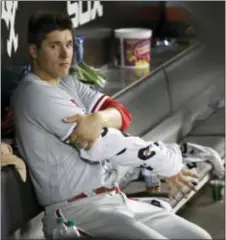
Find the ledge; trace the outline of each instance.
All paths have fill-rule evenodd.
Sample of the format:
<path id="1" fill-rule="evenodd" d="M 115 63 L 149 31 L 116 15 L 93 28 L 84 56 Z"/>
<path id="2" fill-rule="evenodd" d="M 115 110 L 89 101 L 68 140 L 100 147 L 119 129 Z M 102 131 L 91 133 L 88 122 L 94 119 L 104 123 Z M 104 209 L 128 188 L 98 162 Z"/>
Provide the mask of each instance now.
<path id="1" fill-rule="evenodd" d="M 157 49 L 153 48 L 151 55 L 151 66 L 150 71 L 142 69 L 136 69 L 138 70 L 123 68 L 115 68 L 108 65 L 104 71 L 106 75 L 107 79 L 107 83 L 105 87 L 102 91 L 104 93 L 115 98 L 124 93 L 137 84 L 141 81 L 148 79 L 156 72 L 164 66 L 178 57 L 185 54 L 190 51 L 198 45 L 200 45 L 196 42 L 186 41 L 184 43 L 180 43 L 176 44 L 168 49 Z"/>

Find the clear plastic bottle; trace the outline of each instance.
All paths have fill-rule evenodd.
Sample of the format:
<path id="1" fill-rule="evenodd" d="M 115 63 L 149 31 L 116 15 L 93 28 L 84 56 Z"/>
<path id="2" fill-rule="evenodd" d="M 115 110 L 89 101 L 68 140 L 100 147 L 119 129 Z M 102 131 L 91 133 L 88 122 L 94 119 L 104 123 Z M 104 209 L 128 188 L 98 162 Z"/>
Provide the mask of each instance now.
<path id="1" fill-rule="evenodd" d="M 80 234 L 76 226 L 74 221 L 70 220 L 67 222 L 67 230 L 65 238 L 67 239 L 71 239 L 80 238 L 81 235 Z"/>
<path id="2" fill-rule="evenodd" d="M 64 219 L 62 217 L 58 217 L 56 220 L 57 224 L 57 227 L 53 230 L 53 234 L 52 235 L 54 240 L 57 239 L 61 239 L 65 238 L 66 234 L 68 229 L 65 223 L 64 224 Z"/>
<path id="3" fill-rule="evenodd" d="M 85 36 L 83 35 L 74 35 L 74 44 L 73 42 L 74 53 L 72 63 L 72 68 L 76 68 L 76 65 L 82 62 L 83 62 L 84 56 L 84 42 Z"/>
<path id="4" fill-rule="evenodd" d="M 154 173 L 151 171 L 147 169 L 143 169 L 142 174 L 144 175 L 146 190 L 152 192 L 160 192 L 161 188 L 161 182 L 159 176 L 155 173 Z"/>

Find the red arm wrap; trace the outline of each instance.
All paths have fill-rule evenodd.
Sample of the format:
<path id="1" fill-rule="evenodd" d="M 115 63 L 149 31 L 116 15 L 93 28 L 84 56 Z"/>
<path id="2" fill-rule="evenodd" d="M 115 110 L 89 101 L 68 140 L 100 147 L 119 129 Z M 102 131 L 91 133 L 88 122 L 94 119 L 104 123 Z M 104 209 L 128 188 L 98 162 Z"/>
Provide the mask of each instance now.
<path id="1" fill-rule="evenodd" d="M 132 118 L 130 113 L 121 103 L 116 100 L 113 99 L 109 97 L 105 101 L 101 106 L 99 110 L 104 110 L 108 108 L 113 108 L 117 109 L 120 113 L 122 117 L 122 120 L 121 131 L 125 131 L 129 126 L 131 124 Z"/>

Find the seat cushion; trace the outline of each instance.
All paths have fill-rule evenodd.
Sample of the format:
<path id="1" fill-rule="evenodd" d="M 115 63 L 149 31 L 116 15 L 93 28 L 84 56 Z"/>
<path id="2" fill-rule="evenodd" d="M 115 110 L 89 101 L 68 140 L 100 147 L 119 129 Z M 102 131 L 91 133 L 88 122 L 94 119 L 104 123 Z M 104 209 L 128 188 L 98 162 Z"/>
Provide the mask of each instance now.
<path id="1" fill-rule="evenodd" d="M 26 183 L 23 183 L 20 178 L 19 175 L 13 166 L 6 166 L 1 169 L 1 217 L 2 221 L 1 222 L 1 234 L 3 239 L 9 236 L 16 230 L 24 225 L 28 221 L 42 211 L 42 208 L 38 205 L 31 181 L 28 174 L 28 177 Z"/>
<path id="2" fill-rule="evenodd" d="M 209 118 L 204 121 L 199 121 L 193 130 L 190 134 L 190 135 L 195 136 L 225 136 L 225 108 L 219 108 L 221 109 L 217 109 L 217 111 L 212 114 Z"/>

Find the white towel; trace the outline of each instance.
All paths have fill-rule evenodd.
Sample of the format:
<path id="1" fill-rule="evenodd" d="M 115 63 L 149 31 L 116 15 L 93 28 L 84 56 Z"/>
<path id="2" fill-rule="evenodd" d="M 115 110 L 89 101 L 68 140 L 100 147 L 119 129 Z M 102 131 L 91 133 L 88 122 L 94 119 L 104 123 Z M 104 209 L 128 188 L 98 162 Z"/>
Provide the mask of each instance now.
<path id="1" fill-rule="evenodd" d="M 140 138 L 128 135 L 123 133 L 116 129 L 110 128 L 103 128 L 102 136 L 97 139 L 93 145 L 90 150 L 80 149 L 80 154 L 81 158 L 91 161 L 100 161 L 109 160 L 112 165 L 119 166 L 117 165 L 132 167 L 134 168 L 139 167 L 147 167 L 151 168 L 156 171 L 160 175 L 166 177 L 174 175 L 180 172 L 183 167 L 182 156 L 179 145 L 175 144 L 164 144 L 161 142 L 146 142 Z"/>
<path id="2" fill-rule="evenodd" d="M 146 142 L 140 138 L 125 134 L 116 129 L 110 128 L 104 128 L 101 137 L 98 138 L 90 150 L 79 149 L 81 158 L 92 161 L 98 161 L 109 160 L 114 165 L 118 165 L 135 168 L 140 167 L 147 167 L 152 169 L 161 176 L 166 177 L 174 175 L 180 172 L 180 171 L 187 163 L 196 162 L 201 162 L 206 161 L 212 164 L 215 172 L 218 177 L 223 177 L 225 171 L 224 164 L 219 154 L 212 148 L 192 143 L 191 142 L 182 145 L 187 148 L 183 151 L 178 144 L 165 144 L 160 141 L 152 142 Z"/>

